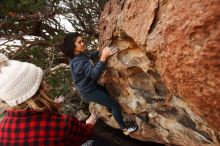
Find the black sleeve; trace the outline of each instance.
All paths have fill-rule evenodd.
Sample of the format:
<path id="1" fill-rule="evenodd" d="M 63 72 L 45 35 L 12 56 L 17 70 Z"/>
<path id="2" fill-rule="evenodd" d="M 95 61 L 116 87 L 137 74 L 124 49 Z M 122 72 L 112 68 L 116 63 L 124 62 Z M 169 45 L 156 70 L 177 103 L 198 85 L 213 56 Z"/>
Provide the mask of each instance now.
<path id="1" fill-rule="evenodd" d="M 101 75 L 105 68 L 105 64 L 107 63 L 100 61 L 99 60 L 95 66 L 94 66 L 87 60 L 85 61 L 83 61 L 82 72 L 86 75 L 84 76 L 90 77 L 94 79 L 98 79 Z"/>
<path id="2" fill-rule="evenodd" d="M 96 59 L 99 55 L 99 51 L 90 51 L 92 52 L 88 52 L 88 54 L 87 54 L 90 59 Z"/>

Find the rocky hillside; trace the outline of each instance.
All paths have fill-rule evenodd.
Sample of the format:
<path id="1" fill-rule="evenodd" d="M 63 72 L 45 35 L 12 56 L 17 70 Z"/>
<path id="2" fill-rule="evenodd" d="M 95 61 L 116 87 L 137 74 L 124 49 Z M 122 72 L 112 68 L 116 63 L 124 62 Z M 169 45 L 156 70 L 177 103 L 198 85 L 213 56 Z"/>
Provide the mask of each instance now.
<path id="1" fill-rule="evenodd" d="M 152 141 L 169 145 L 178 145 L 203 146 L 220 145 L 220 89 L 220 8 L 220 1 L 218 0 L 147 0 L 109 0 L 102 13 L 99 25 L 100 35 L 100 46 L 110 45 L 114 45 L 119 48 L 119 52 L 110 58 L 107 69 L 100 81 L 101 84 L 106 84 L 108 90 L 114 99 L 119 103 L 122 108 L 123 114 L 128 123 L 133 122 L 137 123 L 140 129 L 130 136 L 143 141 Z M 98 113 L 109 126 L 119 128 L 113 117 L 109 117 L 105 108 L 96 104 L 90 104 L 90 110 Z"/>

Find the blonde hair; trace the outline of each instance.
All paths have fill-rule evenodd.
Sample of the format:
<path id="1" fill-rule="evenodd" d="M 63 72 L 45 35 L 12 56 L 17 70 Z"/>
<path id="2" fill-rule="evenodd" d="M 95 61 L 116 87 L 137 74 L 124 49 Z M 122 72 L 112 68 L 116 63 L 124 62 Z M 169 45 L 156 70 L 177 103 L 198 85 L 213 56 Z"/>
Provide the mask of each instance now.
<path id="1" fill-rule="evenodd" d="M 26 101 L 16 106 L 12 107 L 12 109 L 32 109 L 38 111 L 43 111 L 47 110 L 55 112 L 61 112 L 61 107 L 60 103 L 58 103 L 51 99 L 48 94 L 48 91 L 46 83 L 43 81 L 42 81 L 40 86 L 39 89 L 35 95 Z"/>

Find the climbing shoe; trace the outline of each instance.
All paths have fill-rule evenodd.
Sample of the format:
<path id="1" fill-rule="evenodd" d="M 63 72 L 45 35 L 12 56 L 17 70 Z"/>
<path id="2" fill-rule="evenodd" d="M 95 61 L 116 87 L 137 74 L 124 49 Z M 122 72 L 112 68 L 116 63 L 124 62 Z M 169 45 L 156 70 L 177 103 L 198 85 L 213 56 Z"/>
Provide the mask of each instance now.
<path id="1" fill-rule="evenodd" d="M 137 125 L 133 125 L 128 127 L 127 126 L 127 131 L 123 131 L 123 132 L 125 135 L 129 135 L 129 134 L 138 130 L 138 126 Z"/>

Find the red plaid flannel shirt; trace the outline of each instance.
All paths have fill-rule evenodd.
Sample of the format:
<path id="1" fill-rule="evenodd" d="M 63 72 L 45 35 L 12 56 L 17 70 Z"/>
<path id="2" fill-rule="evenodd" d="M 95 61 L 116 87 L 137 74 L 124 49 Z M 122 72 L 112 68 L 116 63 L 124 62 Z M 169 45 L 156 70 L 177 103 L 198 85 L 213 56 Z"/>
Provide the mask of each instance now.
<path id="1" fill-rule="evenodd" d="M 90 139 L 93 133 L 93 125 L 87 125 L 79 121 L 75 118 L 68 116 L 64 116 L 60 114 L 52 112 L 47 111 L 43 112 L 39 112 L 32 110 L 6 110 L 6 115 L 0 123 L 0 146 L 10 145 L 23 146 L 29 146 L 27 145 L 33 146 L 38 145 L 43 146 L 49 146 L 53 145 L 60 146 L 78 146 Z"/>

